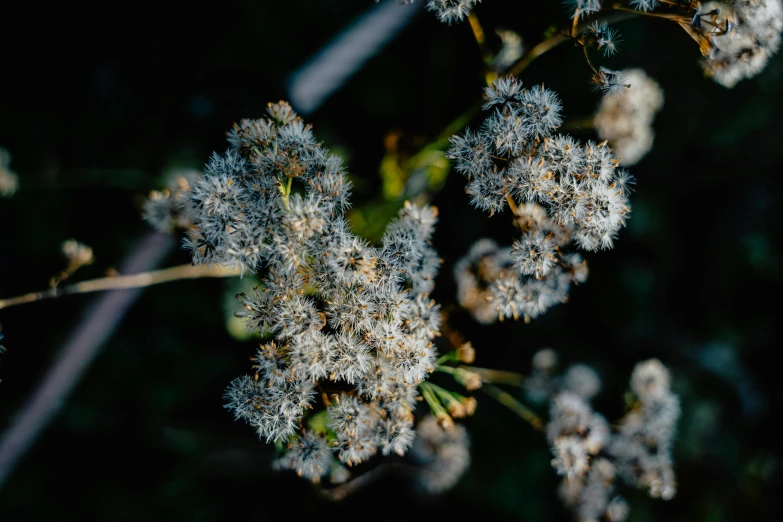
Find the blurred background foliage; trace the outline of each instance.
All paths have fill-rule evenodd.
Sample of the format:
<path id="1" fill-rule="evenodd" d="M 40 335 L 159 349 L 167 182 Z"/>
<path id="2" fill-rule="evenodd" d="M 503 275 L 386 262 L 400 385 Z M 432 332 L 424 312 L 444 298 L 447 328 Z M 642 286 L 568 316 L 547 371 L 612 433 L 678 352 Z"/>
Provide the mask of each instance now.
<path id="1" fill-rule="evenodd" d="M 698 49 L 677 25 L 633 18 L 616 25 L 623 37 L 622 53 L 605 63 L 611 68 L 642 67 L 663 86 L 666 102 L 655 123 L 654 150 L 630 171 L 637 177 L 632 216 L 614 250 L 587 255 L 591 270 L 587 284 L 573 289 L 570 302 L 534 321 L 481 326 L 453 306 L 451 318 L 478 349 L 476 364 L 528 373 L 532 352 L 546 346 L 560 351 L 562 363 L 585 362 L 597 368 L 605 384 L 595 406 L 612 420 L 621 417 L 629 373 L 636 361 L 655 356 L 671 368 L 683 410 L 675 453 L 679 492 L 671 502 L 653 501 L 640 492 L 622 489 L 632 508 L 630 520 L 775 520 L 781 516 L 780 365 L 775 363 L 779 329 L 781 189 L 783 158 L 783 57 L 774 58 L 762 74 L 728 91 L 701 76 Z M 194 4 L 136 5 L 86 12 L 73 5 L 8 13 L 0 38 L 4 51 L 0 103 L 0 144 L 10 150 L 21 187 L 12 199 L 0 199 L 0 297 L 46 288 L 49 278 L 64 268 L 59 244 L 72 237 L 93 247 L 96 260 L 75 277 L 98 277 L 121 262 L 148 231 L 139 210 L 147 191 L 163 186 L 163 174 L 174 167 L 201 167 L 213 150 L 225 151 L 225 132 L 235 120 L 262 115 L 267 102 L 285 98 L 288 75 L 372 3 L 368 0 L 270 2 L 239 0 L 201 8 Z M 0 520 L 226 520 L 238 514 L 253 520 L 277 516 L 405 520 L 479 515 L 492 520 L 571 520 L 555 494 L 558 482 L 544 437 L 480 392 L 478 412 L 466 422 L 472 438 L 473 466 L 453 491 L 435 498 L 414 493 L 404 478 L 389 476 L 337 505 L 321 500 L 308 482 L 269 470 L 273 450 L 222 408 L 222 391 L 233 377 L 248 372 L 254 341 L 243 340 L 229 318 L 237 306 L 231 297 L 253 280 L 182 281 L 147 289 L 120 324 L 61 411 L 0 492 Z M 423 12 L 308 120 L 319 139 L 346 158 L 355 186 L 353 224 L 368 237 L 378 237 L 397 206 L 407 172 L 428 168 L 427 187 L 442 215 L 434 242 L 444 261 L 434 298 L 454 304 L 453 263 L 481 236 L 509 244 L 515 233 L 506 216 L 489 217 L 469 207 L 462 178 L 448 172 L 437 150 L 426 158 L 412 156 L 479 98 L 482 87 L 481 57 L 466 23 L 449 27 Z M 7 351 L 0 359 L 0 428 L 8 427 L 94 296 L 74 296 L 0 311 Z M 567 43 L 539 59 L 521 75 L 526 84 L 543 83 L 561 95 L 566 123 L 589 117 L 599 102 L 580 52 Z M 476 11 L 495 46 L 494 28 L 516 29 L 531 46 L 553 25 L 568 22 L 560 3 L 487 0 Z M 189 262 L 184 251 L 170 253 L 164 266 Z M 591 129 L 570 129 L 580 139 L 595 139 Z"/>

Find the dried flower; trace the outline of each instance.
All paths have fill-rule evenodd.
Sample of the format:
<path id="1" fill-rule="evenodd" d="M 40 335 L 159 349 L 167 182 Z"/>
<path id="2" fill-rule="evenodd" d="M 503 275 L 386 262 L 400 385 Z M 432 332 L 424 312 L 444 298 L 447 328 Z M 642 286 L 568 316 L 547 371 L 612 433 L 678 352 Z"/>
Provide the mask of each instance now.
<path id="1" fill-rule="evenodd" d="M 167 187 L 160 191 L 151 191 L 149 196 L 144 205 L 143 218 L 155 228 L 162 232 L 171 232 L 176 229 L 185 231 L 193 225 L 192 207 L 186 201 L 192 185 L 201 177 L 201 173 L 195 170 L 185 169 L 174 171 L 168 174 Z"/>
<path id="2" fill-rule="evenodd" d="M 411 450 L 412 456 L 423 466 L 417 475 L 416 482 L 419 487 L 430 494 L 437 494 L 452 488 L 464 473 L 470 465 L 469 438 L 466 429 L 460 425 L 455 425 L 451 430 L 443 430 L 436 418 L 430 415 L 419 422 L 416 428 L 418 435 Z"/>
<path id="3" fill-rule="evenodd" d="M 619 158 L 619 164 L 625 166 L 635 165 L 652 148 L 654 133 L 652 129 L 652 120 L 663 105 L 663 93 L 659 85 L 640 69 L 622 70 L 623 76 L 630 86 L 622 96 L 603 98 L 594 119 L 595 125 L 600 137 L 609 141 Z"/>
<path id="4" fill-rule="evenodd" d="M 357 465 L 377 453 L 403 455 L 414 440 L 413 413 L 418 386 L 434 368 L 435 351 L 431 341 L 439 334 L 440 320 L 439 307 L 428 297 L 440 262 L 429 243 L 437 217 L 437 209 L 406 204 L 386 230 L 381 246 L 375 248 L 353 234 L 343 217 L 351 193 L 340 160 L 315 141 L 312 131 L 284 102 L 268 106 L 268 119 L 244 120 L 229 132 L 230 149 L 223 155 L 214 154 L 201 177 L 191 185 L 184 203 L 193 223 L 185 244 L 191 251 L 194 263 L 218 263 L 261 274 L 261 288 L 252 295 L 238 295 L 244 310 L 238 314 L 251 330 L 273 335 L 274 341 L 261 345 L 253 361 L 254 375 L 237 378 L 226 391 L 226 407 L 253 426 L 263 440 L 285 442 L 289 452 L 278 461 L 277 467 L 289 468 L 314 481 L 329 473 L 331 452 L 345 465 Z M 307 426 L 308 412 L 314 406 L 315 389 L 322 384 L 333 390 L 336 384 L 347 392 L 334 395 L 326 410 L 334 434 L 324 439 L 312 431 L 299 431 L 300 425 Z"/>
<path id="5" fill-rule="evenodd" d="M 705 72 L 717 82 L 730 88 L 743 79 L 755 76 L 765 67 L 770 57 L 779 50 L 783 25 L 783 5 L 780 0 L 735 0 L 728 2 L 706 2 L 696 8 L 691 25 L 694 32 L 705 43 L 701 46 L 705 57 L 702 62 Z"/>
<path id="6" fill-rule="evenodd" d="M 588 402 L 600 385 L 597 375 L 586 365 L 573 365 L 561 379 L 548 375 L 542 386 L 534 390 L 540 395 L 551 395 L 550 418 L 546 431 L 554 457 L 552 464 L 558 474 L 564 476 L 560 491 L 562 500 L 575 511 L 578 520 L 596 520 L 603 518 L 620 521 L 627 517 L 628 507 L 623 499 L 615 495 L 614 484 L 615 475 L 638 487 L 647 488 L 651 496 L 667 500 L 675 496 L 676 486 L 672 466 L 671 449 L 676 421 L 679 415 L 679 399 L 670 392 L 670 377 L 667 369 L 657 360 L 649 360 L 636 365 L 631 377 L 631 388 L 640 401 L 619 423 L 616 433 L 611 433 L 604 418 L 592 410 Z M 535 372 L 542 373 L 550 364 L 539 365 Z M 545 356 L 538 353 L 535 359 L 541 359 Z"/>

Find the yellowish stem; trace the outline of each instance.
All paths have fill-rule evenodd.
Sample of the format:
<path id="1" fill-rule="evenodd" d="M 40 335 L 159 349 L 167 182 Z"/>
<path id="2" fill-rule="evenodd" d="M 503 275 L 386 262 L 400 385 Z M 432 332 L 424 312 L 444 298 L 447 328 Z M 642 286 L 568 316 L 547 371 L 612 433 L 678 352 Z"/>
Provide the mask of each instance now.
<path id="1" fill-rule="evenodd" d="M 510 195 L 506 195 L 506 200 L 514 216 L 519 217 L 519 210 L 513 199 Z"/>
<path id="2" fill-rule="evenodd" d="M 477 17 L 473 12 L 468 15 L 469 22 L 475 39 L 483 53 L 484 49 L 483 48 L 485 44 L 485 35 L 482 27 Z"/>
<path id="3" fill-rule="evenodd" d="M 583 49 L 585 58 L 588 65 L 595 75 L 598 75 L 599 73 L 590 60 L 588 50 L 586 45 L 583 45 Z"/>
<path id="4" fill-rule="evenodd" d="M 578 22 L 579 18 L 580 10 L 577 8 L 575 13 L 574 13 L 572 25 L 571 30 L 571 38 L 575 38 L 577 34 Z"/>
<path id="5" fill-rule="evenodd" d="M 627 7 L 617 3 L 612 6 L 613 10 L 633 13 L 638 15 L 671 20 L 679 22 L 685 21 L 690 22 L 688 18 L 682 15 L 667 13 L 662 13 L 651 11 L 642 11 Z"/>
<path id="6" fill-rule="evenodd" d="M 468 18 L 469 22 L 474 38 L 477 43 L 482 56 L 482 58 L 486 66 L 490 66 L 492 62 L 492 54 L 486 46 L 486 36 L 478 18 L 474 13 L 469 13 Z M 493 71 L 487 71 L 485 75 L 485 82 L 489 85 L 497 79 L 497 74 Z"/>

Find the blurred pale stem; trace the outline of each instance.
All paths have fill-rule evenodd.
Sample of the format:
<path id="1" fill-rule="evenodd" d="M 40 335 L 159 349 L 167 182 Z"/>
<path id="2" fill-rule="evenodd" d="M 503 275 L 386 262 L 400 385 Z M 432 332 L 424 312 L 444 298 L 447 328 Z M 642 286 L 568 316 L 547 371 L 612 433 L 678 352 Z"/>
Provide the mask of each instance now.
<path id="1" fill-rule="evenodd" d="M 486 368 L 482 368 L 471 366 L 467 366 L 466 369 L 479 375 L 483 383 L 498 384 L 503 384 L 517 386 L 521 386 L 525 378 L 523 375 L 515 372 L 498 370 Z"/>
<path id="2" fill-rule="evenodd" d="M 456 351 L 451 351 L 444 355 L 439 358 L 436 362 L 436 366 L 439 366 L 451 361 L 457 361 Z"/>
<path id="3" fill-rule="evenodd" d="M 42 291 L 0 300 L 0 309 L 32 302 L 60 297 L 66 295 L 79 294 L 118 289 L 141 288 L 163 283 L 187 279 L 227 277 L 239 276 L 239 270 L 220 266 L 199 265 L 195 266 L 186 264 L 158 270 L 129 275 L 119 275 L 85 281 L 58 288 L 57 287 Z"/>
<path id="4" fill-rule="evenodd" d="M 571 130 L 586 130 L 595 128 L 594 116 L 585 116 L 587 117 L 576 118 L 572 118 L 567 121 L 560 129 L 564 131 Z"/>
<path id="5" fill-rule="evenodd" d="M 523 375 L 514 372 L 468 366 L 452 367 L 436 363 L 435 370 L 452 375 L 458 374 L 461 370 L 471 372 L 477 374 L 481 379 L 482 383 L 501 384 L 520 386 L 525 378 Z"/>
<path id="6" fill-rule="evenodd" d="M 486 393 L 513 412 L 532 425 L 536 430 L 543 430 L 544 425 L 540 417 L 538 416 L 509 393 L 491 384 L 487 384 L 480 389 Z"/>
<path id="7" fill-rule="evenodd" d="M 369 485 L 391 472 L 399 474 L 406 474 L 415 475 L 417 470 L 415 467 L 397 462 L 385 462 L 351 480 L 333 488 L 328 489 L 324 488 L 319 491 L 320 495 L 324 498 L 333 501 L 342 501 L 348 496 Z"/>
<path id="8" fill-rule="evenodd" d="M 457 368 L 449 366 L 439 365 L 441 364 L 436 364 L 435 369 L 435 371 L 439 371 L 445 373 L 447 373 L 453 375 L 457 373 Z"/>

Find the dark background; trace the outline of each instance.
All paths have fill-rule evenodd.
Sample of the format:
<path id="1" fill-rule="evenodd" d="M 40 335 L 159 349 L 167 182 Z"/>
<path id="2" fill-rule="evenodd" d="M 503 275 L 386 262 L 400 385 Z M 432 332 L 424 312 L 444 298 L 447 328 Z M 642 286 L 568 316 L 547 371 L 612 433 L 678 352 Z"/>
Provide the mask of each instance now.
<path id="1" fill-rule="evenodd" d="M 729 91 L 701 76 L 698 48 L 676 24 L 638 18 L 615 25 L 623 35 L 622 53 L 605 63 L 614 68 L 641 66 L 663 86 L 666 102 L 655 122 L 656 140 L 652 152 L 631 170 L 638 180 L 631 219 L 613 250 L 589 255 L 589 282 L 572 290 L 571 301 L 533 322 L 480 326 L 458 311 L 452 317 L 478 350 L 477 365 L 527 372 L 533 351 L 546 346 L 557 349 L 565 363 L 587 362 L 601 373 L 605 388 L 594 404 L 611 420 L 621 417 L 629 373 L 638 360 L 658 356 L 671 370 L 684 408 L 674 455 L 680 491 L 672 502 L 652 501 L 642 492 L 621 488 L 632 508 L 630 520 L 774 520 L 780 516 L 780 367 L 777 363 L 781 248 L 779 240 L 783 121 L 783 59 L 774 58 L 763 73 Z M 149 230 L 139 216 L 144 195 L 163 184 L 162 173 L 173 167 L 201 167 L 213 150 L 225 151 L 224 133 L 237 119 L 261 116 L 267 102 L 284 98 L 287 76 L 371 3 L 367 0 L 224 3 L 197 10 L 193 4 L 141 5 L 80 12 L 73 6 L 4 13 L 0 94 L 0 144 L 13 153 L 12 167 L 20 176 L 20 191 L 11 199 L 0 199 L 0 297 L 46 288 L 49 278 L 63 268 L 59 245 L 71 236 L 93 247 L 97 261 L 76 274 L 76 280 L 97 277 L 121 262 Z M 232 378 L 248 371 L 254 342 L 237 340 L 225 328 L 237 282 L 201 279 L 148 288 L 120 324 L 61 411 L 0 492 L 1 520 L 224 520 L 239 515 L 255 520 L 273 516 L 410 520 L 481 513 L 482 518 L 504 520 L 571 520 L 556 496 L 557 481 L 543 437 L 483 394 L 476 415 L 466 422 L 472 438 L 473 466 L 454 490 L 434 499 L 415 494 L 404 477 L 388 477 L 336 506 L 320 499 L 308 483 L 268 469 L 273 450 L 222 409 L 222 391 Z M 308 119 L 320 140 L 345 156 L 355 183 L 354 204 L 371 208 L 379 191 L 379 169 L 387 133 L 398 130 L 412 153 L 479 98 L 482 87 L 481 59 L 466 22 L 449 28 L 422 11 L 402 33 Z M 0 311 L 7 352 L 0 357 L 0 430 L 10 424 L 94 296 L 75 296 Z M 445 304 L 454 302 L 453 264 L 477 238 L 488 235 L 510 244 L 514 231 L 502 215 L 489 219 L 469 206 L 461 177 L 451 174 L 433 202 L 442 210 L 434 245 L 444 260 L 435 297 Z M 561 94 L 566 122 L 588 117 L 599 103 L 580 52 L 567 44 L 538 59 L 521 77 L 528 84 L 542 83 Z M 518 30 L 529 45 L 538 42 L 549 25 L 568 22 L 560 4 L 488 0 L 476 9 L 495 46 L 493 27 Z M 163 265 L 188 263 L 185 251 L 174 251 Z M 572 133 L 583 140 L 596 137 L 588 130 Z"/>

